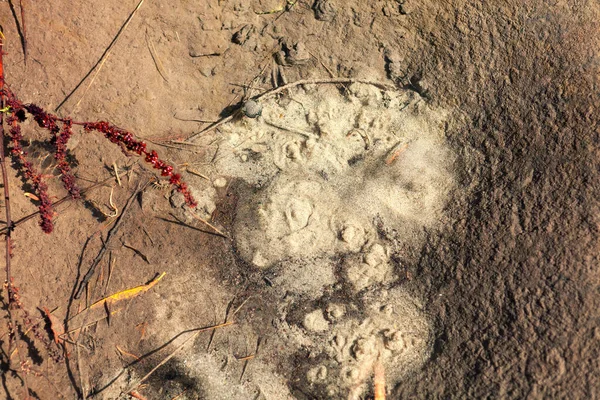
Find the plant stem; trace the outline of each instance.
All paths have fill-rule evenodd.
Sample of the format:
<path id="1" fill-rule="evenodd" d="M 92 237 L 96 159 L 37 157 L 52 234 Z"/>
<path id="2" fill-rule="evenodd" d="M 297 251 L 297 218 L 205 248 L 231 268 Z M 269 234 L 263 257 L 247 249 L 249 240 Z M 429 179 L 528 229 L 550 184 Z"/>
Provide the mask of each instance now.
<path id="1" fill-rule="evenodd" d="M 11 255 L 12 245 L 11 236 L 13 228 L 11 217 L 9 188 L 4 145 L 4 115 L 0 112 L 0 166 L 2 175 L 5 203 L 4 201 L 7 229 L 5 235 L 5 240 L 6 246 L 5 250 L 6 256 L 6 277 L 7 299 L 8 305 L 7 310 L 9 315 L 11 327 L 19 358 L 21 364 L 19 369 L 22 373 L 23 382 L 25 393 L 25 399 L 29 399 L 29 390 L 26 375 L 26 371 L 23 371 L 23 354 L 20 347 L 20 337 L 13 311 L 14 293 L 11 276 Z M 0 30 L 0 109 L 4 107 L 4 96 L 3 92 L 4 86 L 3 53 L 3 48 L 4 36 Z M 9 355 L 8 363 L 10 364 L 10 348 L 8 353 Z"/>
<path id="2" fill-rule="evenodd" d="M 8 179 L 5 161 L 4 140 L 4 117 L 3 113 L 0 113 L 0 137 L 2 138 L 2 142 L 0 146 L 0 165 L 2 174 L 4 194 L 6 219 L 7 230 L 5 234 L 6 238 L 6 273 L 8 296 L 9 305 L 12 298 L 12 291 L 10 266 L 11 240 L 12 224 L 10 208 L 9 193 Z M 3 40 L 0 36 L 0 93 L 4 87 L 3 54 Z M 0 97 L 0 108 L 4 108 L 4 96 L 3 93 Z"/>

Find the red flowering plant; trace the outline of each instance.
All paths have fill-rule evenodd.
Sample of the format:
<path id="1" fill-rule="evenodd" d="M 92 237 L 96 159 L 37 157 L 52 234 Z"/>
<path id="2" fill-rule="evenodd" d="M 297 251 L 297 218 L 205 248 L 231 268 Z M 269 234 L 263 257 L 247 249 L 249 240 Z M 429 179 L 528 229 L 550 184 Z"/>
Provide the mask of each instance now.
<path id="1" fill-rule="evenodd" d="M 25 104 L 19 100 L 5 83 L 0 91 L 0 95 L 5 97 L 5 107 L 2 111 L 8 115 L 6 122 L 10 126 L 9 133 L 11 141 L 11 155 L 17 166 L 32 186 L 39 201 L 40 217 L 40 226 L 44 232 L 49 233 L 53 230 L 52 219 L 53 215 L 52 206 L 47 190 L 47 185 L 43 182 L 42 175 L 36 171 L 31 162 L 27 160 L 27 154 L 22 147 L 23 136 L 20 124 L 25 121 L 27 114 L 31 115 L 39 126 L 49 131 L 54 149 L 54 154 L 64 187 L 75 200 L 80 197 L 79 189 L 75 184 L 75 179 L 71 172 L 70 166 L 67 160 L 67 144 L 73 133 L 73 126 L 81 126 L 85 132 L 95 131 L 101 133 L 111 142 L 119 145 L 125 154 L 132 153 L 144 157 L 145 161 L 160 171 L 162 176 L 169 177 L 169 181 L 176 189 L 184 195 L 185 201 L 190 207 L 195 207 L 196 203 L 187 186 L 181 179 L 180 175 L 174 172 L 174 168 L 159 158 L 156 150 L 148 150 L 146 143 L 135 139 L 132 133 L 104 121 L 96 122 L 77 122 L 67 118 L 61 118 L 46 111 L 34 104 Z"/>
<path id="2" fill-rule="evenodd" d="M 32 187 L 39 209 L 41 229 L 47 234 L 53 231 L 53 206 L 44 177 L 34 166 L 23 146 L 25 140 L 22 130 L 22 125 L 29 115 L 42 128 L 50 134 L 49 141 L 63 185 L 73 199 L 79 199 L 81 195 L 67 157 L 68 143 L 74 132 L 74 127 L 80 127 L 84 133 L 98 132 L 111 142 L 119 146 L 126 155 L 133 154 L 140 156 L 163 176 L 168 177 L 171 185 L 184 196 L 185 201 L 189 207 L 194 208 L 197 204 L 188 187 L 171 165 L 160 159 L 156 151 L 147 149 L 146 143 L 136 139 L 132 133 L 104 121 L 96 122 L 78 122 L 68 118 L 62 118 L 46 111 L 35 104 L 22 102 L 10 89 L 4 80 L 4 75 L 2 55 L 3 36 L 0 31 L 0 139 L 0 167 L 2 173 L 6 222 L 6 228 L 0 232 L 4 234 L 6 244 L 5 257 L 6 279 L 2 288 L 6 291 L 4 302 L 8 316 L 8 351 L 4 354 L 10 354 L 14 345 L 19 354 L 21 375 L 27 399 L 30 394 L 25 377 L 32 372 L 29 360 L 24 358 L 25 351 L 19 351 L 20 342 L 28 342 L 21 337 L 31 331 L 46 346 L 51 357 L 57 361 L 63 356 L 51 348 L 50 343 L 24 308 L 21 302 L 18 288 L 14 285 L 11 273 L 12 242 L 11 235 L 16 225 L 11 218 L 9 191 L 5 146 L 8 138 L 9 153 L 18 172 Z M 17 311 L 21 317 L 19 323 L 16 317 Z M 10 356 L 7 365 L 10 367 Z"/>

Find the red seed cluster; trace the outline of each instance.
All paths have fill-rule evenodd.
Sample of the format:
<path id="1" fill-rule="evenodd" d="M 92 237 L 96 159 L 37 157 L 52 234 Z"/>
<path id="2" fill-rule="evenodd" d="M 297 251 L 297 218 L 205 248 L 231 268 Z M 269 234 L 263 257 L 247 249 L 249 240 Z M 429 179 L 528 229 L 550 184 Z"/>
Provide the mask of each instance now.
<path id="1" fill-rule="evenodd" d="M 176 189 L 184 195 L 185 201 L 190 207 L 196 207 L 197 203 L 193 197 L 186 183 L 181 180 L 181 176 L 174 172 L 174 168 L 159 158 L 155 150 L 148 151 L 146 143 L 136 140 L 132 133 L 103 121 L 97 122 L 75 122 L 68 118 L 61 118 L 46 111 L 34 104 L 23 104 L 6 85 L 0 92 L 5 96 L 9 112 L 8 123 L 11 127 L 9 131 L 12 145 L 11 154 L 20 172 L 31 183 L 38 198 L 41 218 L 40 224 L 44 232 L 49 233 L 53 230 L 52 219 L 54 215 L 46 184 L 42 181 L 42 175 L 38 173 L 26 157 L 27 153 L 23 149 L 21 144 L 23 140 L 20 125 L 26 118 L 26 113 L 30 114 L 39 126 L 49 131 L 53 135 L 51 140 L 55 147 L 55 158 L 57 162 L 57 167 L 61 173 L 61 179 L 65 188 L 73 198 L 80 198 L 80 192 L 75 183 L 75 178 L 71 172 L 71 168 L 67 160 L 67 144 L 73 133 L 72 129 L 73 125 L 83 126 L 85 132 L 97 131 L 102 134 L 110 141 L 121 146 L 124 152 L 132 152 L 142 157 L 156 169 L 160 170 L 162 176 L 169 177 L 169 181 Z"/>
<path id="2" fill-rule="evenodd" d="M 40 327 L 39 321 L 35 321 L 24 307 L 21 301 L 21 298 L 19 292 L 19 288 L 15 286 L 11 279 L 10 283 L 5 281 L 4 286 L 6 288 L 9 295 L 9 302 L 14 309 L 20 311 L 24 325 L 24 331 L 32 331 L 34 335 L 39 341 L 43 343 L 51 358 L 57 363 L 63 360 L 64 358 L 60 351 L 52 343 L 44 333 L 44 329 Z M 12 327 L 9 321 L 9 332 L 12 340 L 14 340 L 14 329 L 20 329 L 17 327 Z"/>
<path id="3" fill-rule="evenodd" d="M 61 173 L 61 179 L 65 188 L 74 199 L 80 198 L 80 193 L 79 189 L 75 184 L 75 177 L 72 175 L 70 166 L 66 159 L 67 155 L 67 145 L 68 141 L 72 135 L 72 127 L 73 123 L 70 118 L 61 119 L 54 115 L 47 113 L 39 107 L 33 104 L 25 104 L 25 105 L 18 103 L 21 107 L 31 114 L 40 127 L 47 129 L 53 136 L 52 141 L 55 146 L 55 158 L 57 161 L 57 167 Z M 59 125 L 62 124 L 62 130 Z"/>
<path id="4" fill-rule="evenodd" d="M 61 130 L 57 123 L 60 119 L 56 116 L 47 113 L 42 109 L 34 104 L 26 104 L 21 106 L 30 113 L 39 126 L 48 130 L 55 135 Z"/>
<path id="5" fill-rule="evenodd" d="M 145 161 L 152 165 L 156 169 L 160 170 L 162 176 L 169 177 L 169 181 L 178 191 L 182 193 L 187 204 L 192 208 L 197 206 L 197 203 L 191 194 L 187 185 L 181 181 L 181 176 L 175 173 L 172 166 L 161 160 L 155 150 L 148 151 L 146 144 L 142 141 L 135 140 L 132 133 L 109 124 L 108 122 L 101 121 L 92 123 L 83 123 L 84 129 L 88 132 L 94 130 L 103 133 L 105 137 L 114 143 L 123 145 L 125 149 L 144 157 Z"/>
<path id="6" fill-rule="evenodd" d="M 72 198 L 77 199 L 81 197 L 79 189 L 75 184 L 75 178 L 71 172 L 70 165 L 67 160 L 67 143 L 72 135 L 72 121 L 69 119 L 64 119 L 62 130 L 54 136 L 53 140 L 55 147 L 55 158 L 57 161 L 57 167 L 61 173 L 61 179 L 64 186 L 72 197 Z"/>
<path id="7" fill-rule="evenodd" d="M 45 182 L 43 182 L 42 175 L 37 172 L 32 163 L 25 158 L 27 154 L 23 149 L 21 145 L 23 138 L 16 113 L 12 113 L 7 119 L 7 122 L 10 126 L 9 132 L 12 144 L 11 153 L 13 159 L 19 170 L 23 175 L 31 184 L 39 200 L 40 220 L 40 225 L 44 233 L 51 233 L 53 229 L 52 219 L 54 215 L 52 207 L 52 203 L 48 194 L 48 188 Z"/>

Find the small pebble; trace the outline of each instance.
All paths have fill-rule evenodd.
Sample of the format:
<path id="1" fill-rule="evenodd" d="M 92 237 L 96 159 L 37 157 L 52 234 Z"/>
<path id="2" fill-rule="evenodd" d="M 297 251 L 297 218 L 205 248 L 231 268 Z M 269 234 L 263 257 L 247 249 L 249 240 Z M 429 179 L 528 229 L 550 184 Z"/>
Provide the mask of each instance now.
<path id="1" fill-rule="evenodd" d="M 320 366 L 310 369 L 307 374 L 307 378 L 309 382 L 314 383 L 319 381 L 323 381 L 327 378 L 327 374 L 328 372 L 326 367 L 324 366 Z"/>
<path id="2" fill-rule="evenodd" d="M 205 77 L 209 77 L 213 75 L 213 68 L 208 66 L 207 66 L 200 68 L 200 73 Z"/>
<path id="3" fill-rule="evenodd" d="M 175 190 L 173 190 L 169 199 L 171 206 L 176 209 L 181 208 L 185 204 L 185 200 L 183 194 Z"/>
<path id="4" fill-rule="evenodd" d="M 256 251 L 251 262 L 255 265 L 260 268 L 264 268 L 264 267 L 268 266 L 269 262 L 259 251 Z"/>
<path id="5" fill-rule="evenodd" d="M 251 100 L 246 101 L 242 107 L 242 113 L 246 116 L 250 118 L 256 118 L 262 114 L 262 105 L 258 102 L 255 100 L 249 99 Z"/>
<path id="6" fill-rule="evenodd" d="M 345 309 L 344 305 L 331 303 L 327 307 L 326 312 L 327 310 L 327 316 L 330 321 L 334 321 L 340 319 L 345 313 Z"/>
<path id="7" fill-rule="evenodd" d="M 217 188 L 222 188 L 226 186 L 227 184 L 227 180 L 221 176 L 213 181 L 213 186 Z"/>
<path id="8" fill-rule="evenodd" d="M 324 318 L 322 310 L 318 309 L 310 313 L 305 316 L 303 323 L 304 326 L 307 330 L 315 332 L 321 332 L 325 331 L 329 329 L 329 323 Z"/>

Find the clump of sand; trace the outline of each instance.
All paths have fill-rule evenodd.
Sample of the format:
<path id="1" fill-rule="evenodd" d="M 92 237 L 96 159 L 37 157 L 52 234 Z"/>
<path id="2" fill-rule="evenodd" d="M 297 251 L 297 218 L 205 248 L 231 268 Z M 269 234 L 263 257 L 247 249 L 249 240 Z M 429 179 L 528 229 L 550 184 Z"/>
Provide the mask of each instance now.
<path id="1" fill-rule="evenodd" d="M 317 394 L 332 398 L 358 398 L 366 391 L 376 361 L 384 366 L 388 383 L 392 386 L 407 373 L 423 364 L 428 355 L 430 328 L 421 304 L 398 285 L 397 269 L 392 260 L 393 246 L 381 234 L 382 223 L 406 246 L 419 246 L 422 228 L 435 228 L 454 182 L 450 169 L 452 157 L 445 144 L 445 114 L 428 106 L 416 93 L 409 91 L 387 92 L 365 84 L 351 84 L 343 94 L 335 87 L 326 85 L 295 89 L 280 98 L 265 102 L 261 118 L 244 118 L 224 126 L 219 133 L 219 150 L 214 158 L 217 171 L 229 179 L 240 179 L 248 183 L 240 191 L 233 232 L 236 251 L 248 263 L 259 269 L 277 269 L 276 290 L 288 297 L 295 296 L 296 306 L 306 311 L 300 316 L 290 317 L 288 305 L 279 307 L 278 329 L 288 348 L 307 349 L 311 356 L 306 362 L 300 385 Z"/>
<path id="2" fill-rule="evenodd" d="M 323 308 L 311 312 L 306 316 L 319 315 L 319 324 L 307 325 L 307 335 L 320 334 L 320 340 L 316 341 L 312 349 L 315 359 L 321 359 L 305 373 L 310 388 L 314 387 L 315 391 L 326 394 L 327 398 L 358 398 L 367 388 L 372 378 L 375 362 L 381 363 L 386 373 L 386 381 L 395 383 L 413 368 L 420 366 L 426 359 L 429 331 L 429 325 L 422 311 L 422 305 L 402 290 L 395 289 L 390 291 L 379 291 L 374 295 L 360 297 L 364 307 L 364 313 L 359 317 L 346 315 L 344 311 L 354 305 L 330 303 Z M 327 357 L 318 357 L 322 354 Z"/>
<path id="3" fill-rule="evenodd" d="M 353 84 L 345 97 L 334 88 L 326 87 L 294 93 L 287 99 L 265 105 L 262 119 L 244 121 L 224 127 L 223 151 L 230 149 L 227 155 L 219 158 L 217 165 L 219 171 L 245 180 L 254 186 L 243 197 L 250 200 L 240 203 L 234 232 L 237 249 L 244 259 L 261 268 L 268 268 L 284 260 L 328 256 L 340 253 L 359 252 L 375 240 L 374 218 L 378 217 L 410 237 L 410 231 L 433 225 L 439 217 L 452 181 L 448 168 L 449 154 L 444 145 L 444 115 L 430 109 L 411 92 L 387 93 L 366 85 Z"/>

